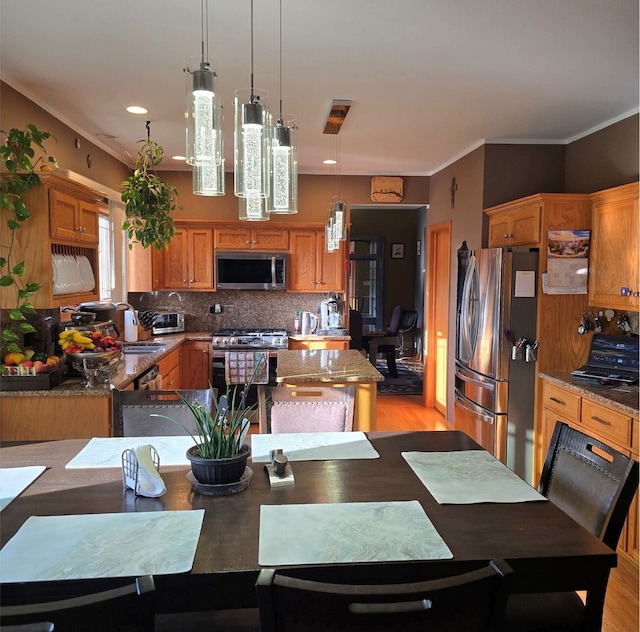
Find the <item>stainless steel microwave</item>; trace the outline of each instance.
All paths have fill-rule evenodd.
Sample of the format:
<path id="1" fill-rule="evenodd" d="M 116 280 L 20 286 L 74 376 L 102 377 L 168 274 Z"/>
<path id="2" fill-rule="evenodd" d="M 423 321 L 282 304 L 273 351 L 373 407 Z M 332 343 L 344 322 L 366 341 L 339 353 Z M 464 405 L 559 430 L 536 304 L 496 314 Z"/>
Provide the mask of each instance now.
<path id="1" fill-rule="evenodd" d="M 217 252 L 215 256 L 216 288 L 221 289 L 254 290 L 286 290 L 287 262 L 287 253 L 233 252 Z"/>

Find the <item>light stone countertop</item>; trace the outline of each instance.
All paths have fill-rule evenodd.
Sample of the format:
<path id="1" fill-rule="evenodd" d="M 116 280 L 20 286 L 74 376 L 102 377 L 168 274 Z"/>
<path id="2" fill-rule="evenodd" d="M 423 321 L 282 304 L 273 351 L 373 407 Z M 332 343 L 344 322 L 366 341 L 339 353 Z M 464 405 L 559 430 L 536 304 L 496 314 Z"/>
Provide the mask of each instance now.
<path id="1" fill-rule="evenodd" d="M 376 382 L 384 380 L 384 376 L 357 350 L 323 350 L 290 350 L 277 352 L 277 373 L 276 382 L 281 383 L 298 384 L 323 382 L 330 383 L 343 383 Z"/>
<path id="2" fill-rule="evenodd" d="M 84 388 L 81 384 L 81 378 L 71 378 L 53 389 L 47 390 L 1 391 L 0 397 L 36 396 L 47 397 L 65 397 L 69 395 L 93 397 L 108 395 L 112 387 L 121 390 L 130 384 L 138 376 L 170 353 L 186 340 L 206 341 L 211 339 L 211 333 L 201 332 L 186 332 L 186 333 L 157 336 L 134 343 L 124 343 L 138 345 L 161 344 L 163 349 L 152 353 L 123 354 L 119 366 L 111 377 L 111 384 L 92 388 Z"/>
<path id="3" fill-rule="evenodd" d="M 575 393 L 581 396 L 585 396 L 628 415 L 639 417 L 639 401 L 640 393 L 638 384 L 614 387 L 601 385 L 573 377 L 570 372 L 554 372 L 544 373 L 540 372 L 538 376 L 552 383 Z"/>
<path id="4" fill-rule="evenodd" d="M 299 334 L 292 334 L 288 336 L 290 340 L 299 341 L 351 341 L 351 336 L 347 334 L 345 335 L 332 334 L 326 335 L 309 334 L 305 335 Z"/>

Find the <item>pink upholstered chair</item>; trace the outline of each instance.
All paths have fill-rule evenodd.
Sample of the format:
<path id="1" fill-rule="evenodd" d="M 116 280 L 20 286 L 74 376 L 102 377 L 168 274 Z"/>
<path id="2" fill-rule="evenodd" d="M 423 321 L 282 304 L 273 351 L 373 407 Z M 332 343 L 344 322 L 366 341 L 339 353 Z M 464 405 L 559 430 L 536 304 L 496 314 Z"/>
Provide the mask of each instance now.
<path id="1" fill-rule="evenodd" d="M 334 432 L 351 431 L 353 426 L 355 386 L 334 386 L 318 387 L 314 386 L 278 387 L 258 386 L 259 416 L 260 433 L 326 432 Z"/>

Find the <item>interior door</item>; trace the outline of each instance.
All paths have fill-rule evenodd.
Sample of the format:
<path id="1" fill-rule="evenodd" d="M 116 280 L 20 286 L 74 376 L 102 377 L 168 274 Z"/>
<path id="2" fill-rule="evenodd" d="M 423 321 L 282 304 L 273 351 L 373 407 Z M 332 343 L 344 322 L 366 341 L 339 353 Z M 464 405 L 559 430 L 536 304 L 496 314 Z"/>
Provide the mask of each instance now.
<path id="1" fill-rule="evenodd" d="M 425 242 L 428 248 L 427 255 L 427 286 L 425 312 L 427 316 L 427 325 L 425 333 L 426 349 L 424 379 L 424 400 L 425 406 L 434 408 L 446 418 L 448 399 L 447 394 L 448 384 L 449 324 L 450 288 L 451 222 L 448 221 L 428 227 Z"/>

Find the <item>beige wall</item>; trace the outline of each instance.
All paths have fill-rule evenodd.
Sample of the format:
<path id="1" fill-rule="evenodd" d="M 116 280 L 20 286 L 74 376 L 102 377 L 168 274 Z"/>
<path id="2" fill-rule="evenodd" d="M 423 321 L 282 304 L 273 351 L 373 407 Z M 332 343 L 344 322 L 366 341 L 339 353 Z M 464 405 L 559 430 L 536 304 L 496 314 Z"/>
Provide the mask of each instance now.
<path id="1" fill-rule="evenodd" d="M 53 116 L 6 84 L 0 82 L 0 123 L 3 130 L 14 128 L 23 129 L 29 124 L 35 124 L 38 129 L 52 133 L 57 140 L 50 138 L 45 144 L 48 153 L 56 158 L 61 169 L 68 169 L 120 192 L 120 183 L 130 174 L 125 164 L 90 142 Z M 91 168 L 87 164 L 87 155 L 91 155 Z M 80 139 L 80 147 L 76 148 L 76 139 Z"/>

